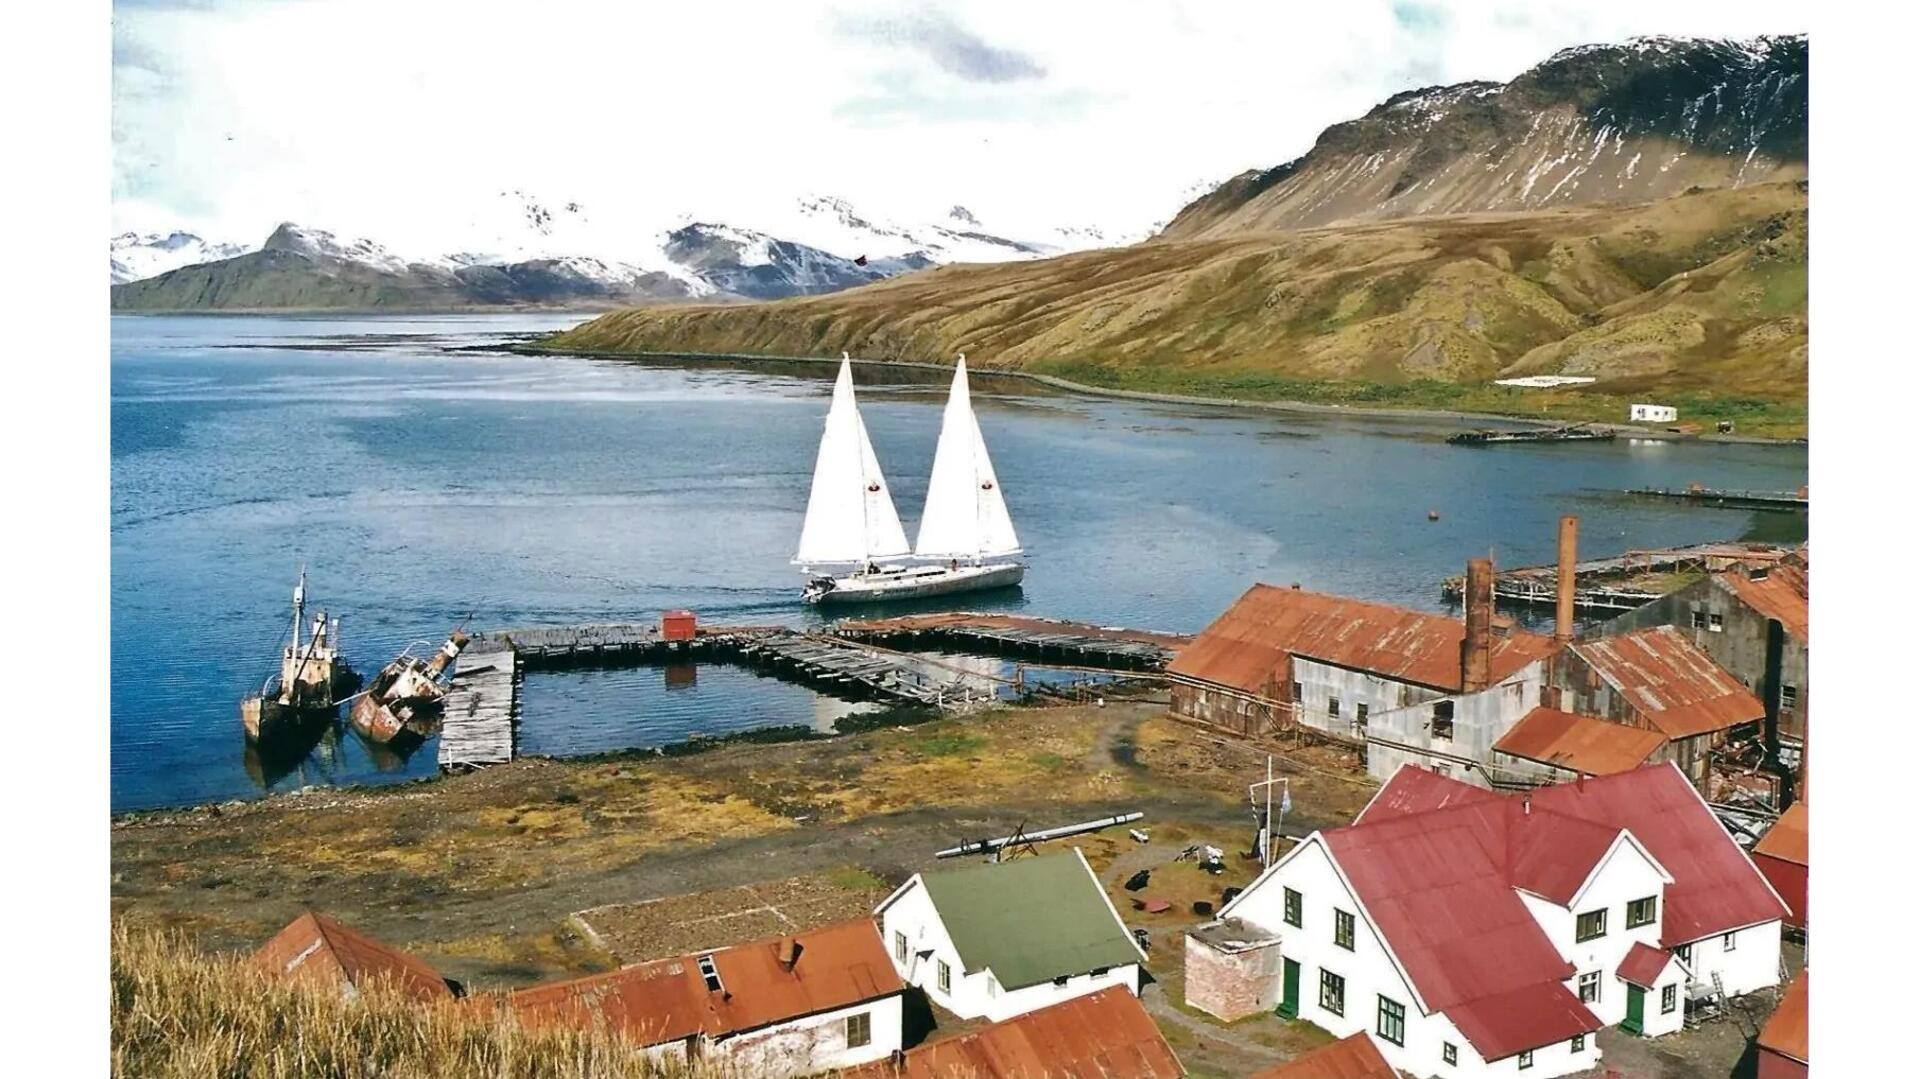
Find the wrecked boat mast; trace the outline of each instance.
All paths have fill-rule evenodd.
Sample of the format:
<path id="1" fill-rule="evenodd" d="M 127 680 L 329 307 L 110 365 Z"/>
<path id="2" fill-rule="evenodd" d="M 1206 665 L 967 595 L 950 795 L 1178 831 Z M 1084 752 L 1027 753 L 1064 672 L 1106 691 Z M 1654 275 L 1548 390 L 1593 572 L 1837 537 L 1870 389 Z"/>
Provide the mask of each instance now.
<path id="1" fill-rule="evenodd" d="M 413 655 L 411 645 L 377 674 L 365 693 L 354 701 L 350 719 L 356 731 L 371 741 L 384 745 L 406 736 L 409 740 L 423 738 L 430 732 L 447 692 L 451 666 L 470 639 L 462 621 L 430 659 L 425 660 Z"/>
<path id="2" fill-rule="evenodd" d="M 340 659 L 338 645 L 339 619 L 330 619 L 324 610 L 316 612 L 303 640 L 305 620 L 305 576 L 303 568 L 292 595 L 292 620 L 288 642 L 282 649 L 280 671 L 265 682 L 260 693 L 245 698 L 241 704 L 241 720 L 250 742 L 271 741 L 304 725 L 307 720 L 326 716 L 337 707 L 339 694 L 352 689 L 356 680 L 350 668 Z"/>

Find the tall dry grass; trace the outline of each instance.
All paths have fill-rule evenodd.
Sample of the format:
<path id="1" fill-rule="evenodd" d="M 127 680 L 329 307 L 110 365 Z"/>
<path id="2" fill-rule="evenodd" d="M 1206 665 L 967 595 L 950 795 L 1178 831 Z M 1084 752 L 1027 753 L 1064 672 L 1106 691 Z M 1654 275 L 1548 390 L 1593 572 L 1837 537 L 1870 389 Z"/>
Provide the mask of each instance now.
<path id="1" fill-rule="evenodd" d="M 528 1079 L 720 1074 L 705 1067 L 667 1070 L 604 1028 L 587 1031 L 525 1028 L 503 1010 L 475 1001 L 425 1005 L 382 985 L 369 986 L 352 998 L 334 988 L 287 983 L 237 958 L 202 953 L 178 933 L 131 928 L 116 922 L 112 934 L 111 1064 L 115 1075 L 181 1077 L 398 1077 L 453 1076 L 524 1077 Z"/>

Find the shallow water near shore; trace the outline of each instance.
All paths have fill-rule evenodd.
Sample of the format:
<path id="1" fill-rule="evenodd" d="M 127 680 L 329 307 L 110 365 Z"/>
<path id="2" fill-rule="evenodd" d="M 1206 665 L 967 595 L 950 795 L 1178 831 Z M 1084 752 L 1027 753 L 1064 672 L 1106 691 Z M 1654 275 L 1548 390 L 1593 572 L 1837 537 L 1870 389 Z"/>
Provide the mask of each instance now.
<path id="1" fill-rule="evenodd" d="M 469 612 L 478 628 L 655 618 L 663 607 L 690 606 L 707 622 L 812 622 L 790 565 L 834 368 L 830 365 L 595 360 L 465 350 L 578 321 L 579 314 L 388 317 L 115 317 L 112 347 L 112 806 L 117 810 L 241 797 L 309 782 L 372 782 L 433 774 L 433 742 L 402 759 L 337 731 L 294 760 L 263 760 L 245 750 L 235 708 L 273 669 L 294 576 L 307 567 L 310 600 L 340 617 L 347 656 L 365 675 L 413 640 L 436 641 Z M 1256 579 L 1440 610 L 1439 579 L 1488 551 L 1504 566 L 1549 561 L 1559 514 L 1580 513 L 1584 554 L 1758 535 L 1795 539 L 1805 526 L 1797 517 L 1629 499 L 1618 492 L 1647 485 L 1789 490 L 1806 483 L 1805 447 L 1632 442 L 1449 448 L 1447 421 L 1164 405 L 1073 395 L 1028 382 L 975 375 L 976 407 L 1032 565 L 1023 589 L 964 598 L 957 605 L 1176 631 L 1196 631 Z M 597 752 L 769 725 L 826 726 L 853 706 L 741 670 L 701 668 L 530 675 L 522 720 L 522 750 L 557 755 Z M 940 372 L 863 367 L 855 371 L 867 422 L 910 536 L 919 515 L 946 385 Z"/>

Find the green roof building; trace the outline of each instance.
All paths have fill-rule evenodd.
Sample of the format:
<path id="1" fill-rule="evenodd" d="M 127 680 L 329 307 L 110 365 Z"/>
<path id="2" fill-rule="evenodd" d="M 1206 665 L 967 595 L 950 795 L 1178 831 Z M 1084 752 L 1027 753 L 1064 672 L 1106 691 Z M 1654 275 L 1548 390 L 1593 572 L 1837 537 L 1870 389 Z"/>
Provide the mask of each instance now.
<path id="1" fill-rule="evenodd" d="M 1078 848 L 1068 852 L 967 866 L 914 876 L 876 909 L 891 958 L 903 979 L 922 988 L 940 1007 L 966 1018 L 982 1016 L 997 1021 L 1122 983 L 1137 995 L 1144 956 Z"/>

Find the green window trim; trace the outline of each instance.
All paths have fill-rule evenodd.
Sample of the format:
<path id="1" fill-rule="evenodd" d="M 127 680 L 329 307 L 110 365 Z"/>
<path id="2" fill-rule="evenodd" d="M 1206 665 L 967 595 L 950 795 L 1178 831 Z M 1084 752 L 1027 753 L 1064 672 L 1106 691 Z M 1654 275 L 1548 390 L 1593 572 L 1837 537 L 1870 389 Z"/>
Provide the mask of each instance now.
<path id="1" fill-rule="evenodd" d="M 1443 1042 L 1442 1047 L 1442 1055 L 1443 1063 L 1450 1065 L 1456 1065 L 1458 1061 L 1457 1047 L 1454 1043 L 1448 1042 Z"/>
<path id="2" fill-rule="evenodd" d="M 937 987 L 942 993 L 951 994 L 951 967 L 943 960 L 937 960 Z"/>
<path id="3" fill-rule="evenodd" d="M 1575 1035 L 1571 1040 L 1570 1045 L 1570 1051 L 1576 1053 L 1584 1051 L 1585 1047 L 1586 1035 L 1584 1034 Z"/>
<path id="4" fill-rule="evenodd" d="M 1355 917 L 1352 913 L 1335 908 L 1335 916 L 1334 943 L 1338 946 L 1350 951 L 1354 950 Z"/>
<path id="5" fill-rule="evenodd" d="M 1523 1070 L 1534 1067 L 1533 1051 L 1531 1050 L 1521 1051 L 1519 1055 L 1517 1068 Z"/>
<path id="6" fill-rule="evenodd" d="M 1323 968 L 1320 977 L 1320 1008 L 1337 1016 L 1344 1016 L 1344 1001 L 1345 981 L 1344 977 Z"/>
<path id="7" fill-rule="evenodd" d="M 1628 902 L 1625 926 L 1630 929 L 1652 924 L 1657 918 L 1657 897 L 1650 896 Z"/>
<path id="8" fill-rule="evenodd" d="M 1597 910 L 1578 914 L 1576 921 L 1576 944 L 1606 936 L 1607 908 L 1602 908 Z"/>
<path id="9" fill-rule="evenodd" d="M 1661 1014 L 1670 1014 L 1677 1008 L 1677 985 L 1667 985 L 1661 989 Z"/>
<path id="10" fill-rule="evenodd" d="M 1302 927 L 1303 923 L 1303 897 L 1301 893 L 1291 888 L 1283 888 L 1283 918 L 1287 924 L 1297 928 Z"/>
<path id="11" fill-rule="evenodd" d="M 1378 999 L 1376 1029 L 1376 1035 L 1398 1046 L 1405 1046 L 1405 1006 L 1382 995 Z"/>

